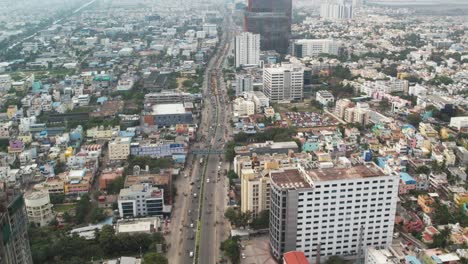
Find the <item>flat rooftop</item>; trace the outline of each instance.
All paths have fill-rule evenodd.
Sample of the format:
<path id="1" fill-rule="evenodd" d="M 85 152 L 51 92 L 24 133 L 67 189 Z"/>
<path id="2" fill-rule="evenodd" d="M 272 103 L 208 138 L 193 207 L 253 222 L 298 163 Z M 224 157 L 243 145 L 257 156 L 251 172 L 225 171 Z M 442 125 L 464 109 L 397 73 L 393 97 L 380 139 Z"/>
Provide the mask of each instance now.
<path id="1" fill-rule="evenodd" d="M 270 175 L 271 175 L 271 181 L 282 188 L 295 189 L 303 188 L 307 188 L 311 187 L 310 184 L 305 181 L 298 169 L 283 169 L 285 170 L 276 171 L 272 171 Z"/>
<path id="2" fill-rule="evenodd" d="M 182 114 L 186 113 L 186 111 L 183 104 L 181 103 L 177 103 L 173 104 L 157 104 L 153 106 L 153 114 L 156 115 L 163 115 L 178 114 Z"/>
<path id="3" fill-rule="evenodd" d="M 368 164 L 355 166 L 350 168 L 332 168 L 318 169 L 314 169 L 307 171 L 308 176 L 314 181 L 330 181 L 339 180 L 354 179 L 375 177 L 384 176 L 385 174 L 378 166 L 373 163 Z"/>

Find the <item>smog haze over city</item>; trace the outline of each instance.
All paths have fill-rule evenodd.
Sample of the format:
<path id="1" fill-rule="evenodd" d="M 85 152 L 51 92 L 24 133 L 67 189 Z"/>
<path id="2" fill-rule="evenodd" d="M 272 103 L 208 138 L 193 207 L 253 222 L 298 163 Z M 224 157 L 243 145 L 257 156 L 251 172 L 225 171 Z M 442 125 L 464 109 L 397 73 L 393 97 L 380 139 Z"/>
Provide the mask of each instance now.
<path id="1" fill-rule="evenodd" d="M 468 0 L 32 0 L 0 0 L 0 264 L 404 264 L 468 264 Z"/>

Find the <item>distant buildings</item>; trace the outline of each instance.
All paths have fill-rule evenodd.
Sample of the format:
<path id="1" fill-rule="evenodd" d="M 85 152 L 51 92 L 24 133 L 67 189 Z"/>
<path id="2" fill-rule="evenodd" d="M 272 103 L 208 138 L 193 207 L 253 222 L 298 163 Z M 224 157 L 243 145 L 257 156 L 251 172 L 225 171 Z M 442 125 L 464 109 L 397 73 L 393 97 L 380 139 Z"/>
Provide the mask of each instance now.
<path id="1" fill-rule="evenodd" d="M 292 54 L 297 57 L 301 58 L 306 57 L 316 57 L 322 54 L 328 54 L 337 56 L 339 53 L 339 49 L 342 44 L 342 42 L 331 39 L 298 39 L 293 42 L 292 50 Z"/>
<path id="2" fill-rule="evenodd" d="M 253 91 L 253 77 L 250 75 L 236 75 L 236 85 L 235 89 L 236 93 L 236 96 L 241 96 L 244 92 L 248 92 Z"/>
<path id="3" fill-rule="evenodd" d="M 292 0 L 250 0 L 244 15 L 244 21 L 245 31 L 260 34 L 261 38 L 260 44 L 262 50 L 274 50 L 280 53 L 286 53 L 288 49 L 291 32 Z"/>
<path id="4" fill-rule="evenodd" d="M 343 0 L 327 0 L 326 2 L 321 4 L 320 9 L 320 17 L 324 19 L 333 20 L 343 20 L 352 19 L 353 17 L 353 7 L 351 4 L 347 3 Z"/>
<path id="5" fill-rule="evenodd" d="M 299 65 L 289 64 L 282 64 L 280 65 L 275 65 L 268 67 L 264 68 L 263 83 L 263 92 L 271 101 L 276 102 L 288 102 L 296 100 L 301 100 L 303 97 L 303 81 L 304 71 L 303 67 Z"/>
<path id="6" fill-rule="evenodd" d="M 248 32 L 243 32 L 235 37 L 234 45 L 235 57 L 235 67 L 254 65 L 256 66 L 260 65 L 260 34 L 255 34 Z"/>
<path id="7" fill-rule="evenodd" d="M 333 255 L 356 255 L 367 246 L 385 247 L 391 244 L 392 239 L 398 192 L 399 177 L 385 174 L 379 167 L 372 163 L 351 167 L 351 163 L 342 163 L 347 165 L 328 168 L 327 170 L 315 169 L 308 170 L 303 168 L 286 170 L 276 173 L 272 172 L 270 179 L 271 196 L 270 215 L 270 245 L 273 255 L 279 259 L 285 252 L 294 250 L 303 251 L 310 262 L 315 261 L 318 255 L 322 261 Z"/>

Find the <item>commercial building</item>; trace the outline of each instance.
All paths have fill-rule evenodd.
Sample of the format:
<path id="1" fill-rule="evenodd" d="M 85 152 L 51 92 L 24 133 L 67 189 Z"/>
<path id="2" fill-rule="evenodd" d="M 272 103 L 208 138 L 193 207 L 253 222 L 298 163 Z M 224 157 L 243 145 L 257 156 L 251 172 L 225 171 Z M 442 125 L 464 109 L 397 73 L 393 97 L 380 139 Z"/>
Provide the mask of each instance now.
<path id="1" fill-rule="evenodd" d="M 130 154 L 130 146 L 131 138 L 122 137 L 118 137 L 108 143 L 109 157 L 110 160 L 122 160 L 127 159 Z"/>
<path id="2" fill-rule="evenodd" d="M 2 239 L 0 239 L 0 263 L 13 264 L 33 264 L 27 231 L 28 223 L 24 200 L 19 190 L 7 188 L 6 184 L 4 182 L 0 182 L 0 228 L 2 235 Z"/>
<path id="3" fill-rule="evenodd" d="M 283 64 L 279 65 L 273 65 L 273 66 L 264 68 L 263 77 L 263 91 L 266 96 L 272 101 L 277 102 L 289 102 L 295 100 L 299 100 L 303 99 L 303 79 L 304 71 L 303 67 L 299 65 L 287 64 Z"/>
<path id="4" fill-rule="evenodd" d="M 102 126 L 97 126 L 89 129 L 86 131 L 86 135 L 88 138 L 97 139 L 111 139 L 113 135 L 117 135 L 120 129 L 120 127 L 105 127 L 101 125 Z"/>
<path id="5" fill-rule="evenodd" d="M 386 249 L 377 249 L 373 247 L 368 247 L 370 248 L 366 248 L 365 261 L 366 264 L 381 264 L 385 263 L 390 264 L 396 264 L 401 263 L 400 259 L 391 252 L 390 250 Z M 405 262 L 408 263 L 412 263 L 417 264 L 422 263 L 418 261 L 419 262 Z"/>
<path id="6" fill-rule="evenodd" d="M 264 112 L 264 109 L 269 107 L 269 101 L 268 97 L 266 97 L 264 93 L 260 91 L 253 91 L 251 92 L 244 92 L 244 97 L 249 100 L 254 102 L 255 104 L 255 110 L 257 113 L 261 113 Z"/>
<path id="7" fill-rule="evenodd" d="M 342 42 L 331 39 L 299 39 L 294 41 L 292 48 L 292 54 L 297 57 L 303 58 L 304 57 L 315 57 L 321 54 L 339 55 L 339 49 L 342 44 Z"/>
<path id="8" fill-rule="evenodd" d="M 241 96 L 244 92 L 248 92 L 253 91 L 253 77 L 250 75 L 236 75 L 236 85 L 235 89 L 236 93 L 236 96 Z"/>
<path id="9" fill-rule="evenodd" d="M 235 151 L 236 155 L 246 156 L 250 156 L 254 153 L 259 154 L 272 154 L 276 153 L 279 154 L 284 153 L 282 154 L 287 154 L 291 152 L 295 152 L 295 153 L 299 152 L 299 147 L 295 141 L 281 142 L 266 141 L 265 143 L 256 143 L 250 144 L 246 146 L 239 146 L 235 147 Z"/>
<path id="10" fill-rule="evenodd" d="M 194 94 L 182 92 L 170 91 L 160 91 L 162 92 L 153 93 L 149 93 L 145 95 L 145 106 L 149 105 L 150 106 L 155 105 L 153 104 L 170 103 L 191 102 L 200 101 L 202 97 L 201 94 Z"/>
<path id="11" fill-rule="evenodd" d="M 345 20 L 352 19 L 353 17 L 353 7 L 351 4 L 347 3 L 346 4 L 344 0 L 327 0 L 326 2 L 321 4 L 320 9 L 320 17 L 324 19 L 333 20 Z"/>
<path id="12" fill-rule="evenodd" d="M 39 226 L 44 226 L 48 225 L 50 221 L 54 220 L 54 215 L 52 209 L 53 206 L 50 201 L 50 197 L 48 191 L 42 190 L 44 191 L 37 191 L 25 194 L 24 198 L 29 222 L 35 224 Z"/>
<path id="13" fill-rule="evenodd" d="M 233 108 L 234 116 L 237 117 L 247 117 L 252 115 L 255 114 L 255 103 L 251 101 L 245 100 L 244 98 L 240 97 L 234 100 L 233 104 Z"/>
<path id="14" fill-rule="evenodd" d="M 468 128 L 468 116 L 463 116 L 461 117 L 451 117 L 450 122 L 450 127 L 456 128 L 459 131 L 466 131 Z"/>
<path id="15" fill-rule="evenodd" d="M 321 91 L 317 91 L 315 100 L 319 102 L 320 104 L 324 106 L 328 106 L 328 105 L 333 103 L 334 101 L 334 97 L 329 91 L 323 90 Z"/>
<path id="16" fill-rule="evenodd" d="M 234 45 L 235 57 L 235 64 L 236 68 L 241 66 L 260 65 L 260 34 L 255 34 L 248 32 L 243 32 L 235 37 Z"/>
<path id="17" fill-rule="evenodd" d="M 397 202 L 399 177 L 395 175 L 388 175 L 374 163 L 368 163 L 351 167 L 349 162 L 342 166 L 331 166 L 325 170 L 301 166 L 297 169 L 292 169 L 279 173 L 271 173 L 270 182 L 271 193 L 270 216 L 270 246 L 273 254 L 278 260 L 286 252 L 296 250 L 304 252 L 310 262 L 315 262 L 319 257 L 321 262 L 334 255 L 351 257 L 363 254 L 362 250 L 367 246 L 384 247 L 391 243 Z"/>
<path id="18" fill-rule="evenodd" d="M 180 103 L 175 103 L 171 104 L 157 104 L 152 107 L 152 112 L 145 115 L 144 118 L 144 124 L 148 125 L 152 125 L 160 127 L 164 127 L 169 126 L 180 124 L 191 124 L 193 120 L 192 119 L 192 112 L 185 109 L 184 104 Z"/>
<path id="19" fill-rule="evenodd" d="M 292 0 L 249 0 L 247 9 L 244 14 L 244 27 L 245 31 L 260 34 L 260 45 L 262 50 L 274 50 L 280 53 L 286 53 L 288 49 L 291 32 Z"/>
<path id="20" fill-rule="evenodd" d="M 149 218 L 130 220 L 125 219 L 121 220 L 118 221 L 116 227 L 116 233 L 127 233 L 131 234 L 138 233 L 145 233 L 149 234 L 157 232 L 158 228 L 162 227 L 161 226 L 161 220 L 158 216 L 153 218 Z"/>
<path id="21" fill-rule="evenodd" d="M 148 184 L 143 184 L 139 185 L 135 185 L 120 190 L 118 201 L 118 206 L 120 217 L 129 218 L 145 216 L 162 216 L 165 210 L 164 205 L 164 198 L 163 190 L 156 187 L 152 187 Z"/>
<path id="22" fill-rule="evenodd" d="M 130 154 L 134 156 L 148 156 L 153 158 L 170 157 L 176 154 L 181 154 L 186 155 L 188 151 L 188 146 L 186 142 L 164 141 L 157 142 L 157 143 L 147 141 L 145 142 L 135 142 L 131 143 L 130 148 Z"/>

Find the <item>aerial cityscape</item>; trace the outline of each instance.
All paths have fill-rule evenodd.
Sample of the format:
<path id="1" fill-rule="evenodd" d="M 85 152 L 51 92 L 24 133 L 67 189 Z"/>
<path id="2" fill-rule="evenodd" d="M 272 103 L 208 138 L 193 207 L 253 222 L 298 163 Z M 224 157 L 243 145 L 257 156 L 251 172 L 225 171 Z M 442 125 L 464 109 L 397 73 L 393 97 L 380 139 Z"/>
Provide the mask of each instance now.
<path id="1" fill-rule="evenodd" d="M 0 0 L 0 264 L 443 264 L 468 264 L 468 0 L 65 0 Z"/>

